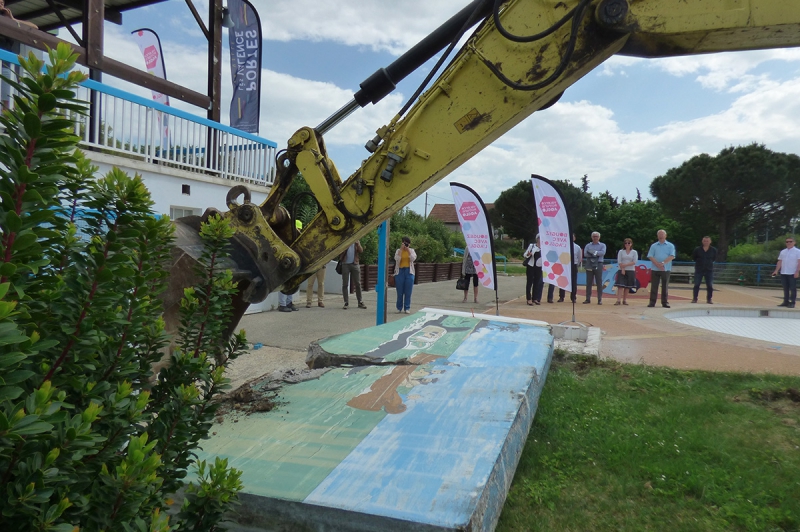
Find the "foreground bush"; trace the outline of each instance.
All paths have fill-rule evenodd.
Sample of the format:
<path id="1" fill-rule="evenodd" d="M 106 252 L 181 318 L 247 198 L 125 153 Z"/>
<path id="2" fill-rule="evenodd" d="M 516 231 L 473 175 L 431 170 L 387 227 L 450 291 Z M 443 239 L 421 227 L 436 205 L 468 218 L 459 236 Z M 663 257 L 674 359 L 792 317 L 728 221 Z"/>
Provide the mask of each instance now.
<path id="1" fill-rule="evenodd" d="M 156 377 L 150 371 L 167 343 L 158 296 L 165 287 L 172 232 L 170 220 L 153 216 L 151 199 L 139 176 L 131 178 L 117 169 L 95 181 L 96 168 L 74 150 L 77 141 L 69 113 L 84 113 L 84 104 L 74 99 L 74 88 L 85 76 L 72 70 L 76 57 L 66 45 L 49 52 L 50 66 L 42 73 L 43 63 L 32 55 L 21 63 L 25 75 L 16 80 L 5 80 L 17 90 L 13 106 L 0 119 L 0 258 L 0 530 L 112 531 L 215 530 L 225 507 L 240 489 L 239 473 L 222 462 L 200 467 L 200 488 L 188 488 L 185 508 L 173 519 L 166 512 L 174 493 L 181 489 L 199 442 L 206 436 L 214 414 L 213 398 L 225 387 L 224 367 L 243 350 L 243 333 L 227 340 L 221 336 L 234 288 L 230 274 L 216 268 L 231 229 L 221 220 L 212 220 L 202 229 L 206 248 L 197 273 L 202 285 L 185 291 L 181 314 L 182 324 L 170 365 Z"/>

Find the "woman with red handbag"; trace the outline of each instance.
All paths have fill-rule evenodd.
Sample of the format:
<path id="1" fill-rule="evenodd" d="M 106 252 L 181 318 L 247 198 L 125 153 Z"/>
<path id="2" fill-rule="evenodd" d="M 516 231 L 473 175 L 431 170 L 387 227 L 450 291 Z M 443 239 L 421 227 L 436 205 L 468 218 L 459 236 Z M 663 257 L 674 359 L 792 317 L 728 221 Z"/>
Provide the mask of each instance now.
<path id="1" fill-rule="evenodd" d="M 624 239 L 623 249 L 619 250 L 617 258 L 619 270 L 615 281 L 615 285 L 617 289 L 617 300 L 615 305 L 628 305 L 626 299 L 629 289 L 635 288 L 635 267 L 638 260 L 638 252 L 632 248 L 632 240 L 629 238 Z"/>

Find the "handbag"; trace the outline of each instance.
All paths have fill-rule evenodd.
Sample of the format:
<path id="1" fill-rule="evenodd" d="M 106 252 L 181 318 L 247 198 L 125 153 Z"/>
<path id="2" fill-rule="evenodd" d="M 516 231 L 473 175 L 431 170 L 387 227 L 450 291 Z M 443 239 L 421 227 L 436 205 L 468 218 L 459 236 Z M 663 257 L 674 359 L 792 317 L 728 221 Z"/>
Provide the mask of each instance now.
<path id="1" fill-rule="evenodd" d="M 457 280 L 456 285 L 456 289 L 460 291 L 463 291 L 468 289 L 468 282 L 466 277 L 462 276 Z"/>
<path id="2" fill-rule="evenodd" d="M 342 274 L 342 261 L 340 260 L 336 262 L 338 263 L 337 264 L 335 268 L 336 273 L 340 275 Z"/>
<path id="3" fill-rule="evenodd" d="M 531 259 L 531 256 L 525 258 L 522 264 L 524 267 L 528 267 Z"/>
<path id="4" fill-rule="evenodd" d="M 388 286 L 391 287 L 396 287 L 396 283 L 394 275 L 389 274 L 387 281 Z"/>

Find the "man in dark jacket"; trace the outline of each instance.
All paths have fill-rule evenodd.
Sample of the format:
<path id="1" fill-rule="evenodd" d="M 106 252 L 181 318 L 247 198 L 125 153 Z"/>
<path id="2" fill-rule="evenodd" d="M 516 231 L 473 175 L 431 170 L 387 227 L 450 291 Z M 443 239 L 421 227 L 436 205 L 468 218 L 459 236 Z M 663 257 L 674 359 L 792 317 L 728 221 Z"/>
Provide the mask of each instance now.
<path id="1" fill-rule="evenodd" d="M 711 245 L 711 241 L 710 237 L 706 236 L 702 238 L 702 245 L 695 248 L 692 255 L 695 265 L 693 296 L 692 303 L 697 303 L 702 279 L 705 278 L 707 293 L 707 303 L 712 305 L 713 287 L 713 267 L 717 257 L 717 249 Z"/>

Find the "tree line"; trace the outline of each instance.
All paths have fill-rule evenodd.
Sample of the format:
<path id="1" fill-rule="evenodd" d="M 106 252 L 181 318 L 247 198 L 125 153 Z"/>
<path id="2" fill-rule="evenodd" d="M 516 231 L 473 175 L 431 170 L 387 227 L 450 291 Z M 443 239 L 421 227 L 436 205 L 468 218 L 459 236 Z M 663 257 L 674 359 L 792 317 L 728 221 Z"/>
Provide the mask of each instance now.
<path id="1" fill-rule="evenodd" d="M 720 262 L 726 261 L 729 250 L 735 245 L 748 245 L 793 233 L 800 224 L 800 156 L 772 151 L 761 144 L 725 148 L 716 155 L 701 154 L 653 179 L 650 185 L 650 192 L 654 199 L 643 200 L 638 188 L 634 199 L 619 198 L 606 191 L 596 194 L 590 194 L 588 176 L 584 175 L 579 187 L 565 180 L 554 181 L 563 196 L 578 243 L 582 245 L 590 241 L 591 232 L 598 231 L 610 250 L 621 249 L 624 238 L 631 238 L 641 257 L 656 239 L 658 229 L 667 230 L 669 240 L 677 246 L 677 260 L 689 260 L 693 250 L 704 236 L 709 235 L 718 249 Z M 491 213 L 492 223 L 511 237 L 530 243 L 538 231 L 532 186 L 529 180 L 523 180 L 500 194 Z M 741 261 L 744 253 L 733 253 Z"/>

